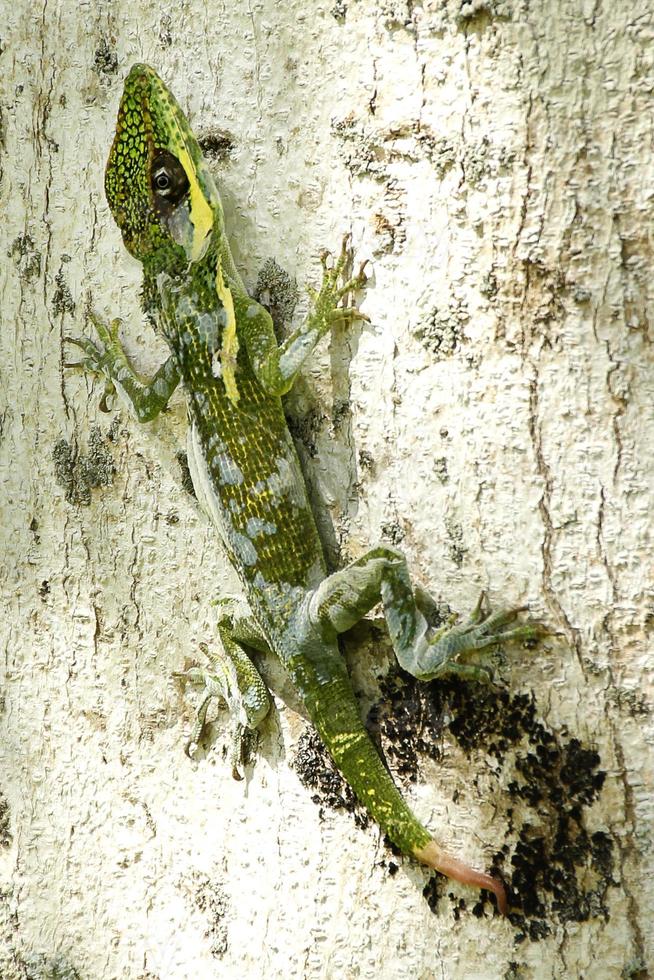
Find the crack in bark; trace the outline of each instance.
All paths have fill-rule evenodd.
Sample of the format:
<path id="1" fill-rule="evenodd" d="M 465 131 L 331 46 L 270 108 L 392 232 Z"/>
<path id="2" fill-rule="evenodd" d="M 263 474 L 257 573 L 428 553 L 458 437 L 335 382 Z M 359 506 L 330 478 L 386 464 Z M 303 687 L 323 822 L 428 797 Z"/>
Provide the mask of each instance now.
<path id="1" fill-rule="evenodd" d="M 555 530 L 551 517 L 552 478 L 549 466 L 544 457 L 541 433 L 538 422 L 539 405 L 538 388 L 539 381 L 537 367 L 533 364 L 534 375 L 529 386 L 529 408 L 528 423 L 537 471 L 542 481 L 543 491 L 538 503 L 538 507 L 543 525 L 544 532 L 541 550 L 543 561 L 543 589 L 551 605 L 563 623 L 569 639 L 575 651 L 583 676 L 587 677 L 582 655 L 582 644 L 580 631 L 573 626 L 552 584 L 552 574 L 553 570 L 552 549 Z"/>
<path id="2" fill-rule="evenodd" d="M 634 894 L 626 885 L 625 864 L 629 856 L 636 851 L 633 842 L 637 829 L 637 821 L 633 790 L 629 780 L 622 746 L 616 726 L 608 710 L 608 703 L 605 701 L 605 715 L 618 768 L 618 778 L 622 787 L 625 817 L 630 827 L 630 833 L 626 839 L 615 835 L 620 858 L 621 883 L 626 902 L 626 917 L 631 929 L 637 957 L 642 963 L 646 962 L 644 939 L 640 928 L 637 903 Z M 601 486 L 597 528 L 597 545 L 612 591 L 612 607 L 603 618 L 602 623 L 608 641 L 610 653 L 614 653 L 617 648 L 616 640 L 611 622 L 613 615 L 613 607 L 618 597 L 618 591 L 616 575 L 609 561 L 603 543 L 605 491 Z M 609 659 L 607 671 L 611 688 L 617 689 L 613 668 Z"/>
<path id="3" fill-rule="evenodd" d="M 629 822 L 631 832 L 628 839 L 624 841 L 618 836 L 617 840 L 620 857 L 621 883 L 626 900 L 626 917 L 632 932 L 637 957 L 643 965 L 647 962 L 644 939 L 639 922 L 638 906 L 634 894 L 626 887 L 624 866 L 626 857 L 635 851 L 634 838 L 638 824 L 636 816 L 633 790 L 628 779 L 623 749 L 612 724 L 609 720 L 615 756 L 619 767 L 619 779 L 622 786 L 626 816 Z"/>

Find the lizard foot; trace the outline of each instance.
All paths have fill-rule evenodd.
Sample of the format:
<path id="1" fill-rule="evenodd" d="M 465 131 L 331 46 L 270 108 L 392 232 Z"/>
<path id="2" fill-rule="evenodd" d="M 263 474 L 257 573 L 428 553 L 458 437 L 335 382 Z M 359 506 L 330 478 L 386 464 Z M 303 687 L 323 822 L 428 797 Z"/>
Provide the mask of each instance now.
<path id="1" fill-rule="evenodd" d="M 351 246 L 351 236 L 348 232 L 343 239 L 339 255 L 330 263 L 331 253 L 325 249 L 320 256 L 323 272 L 322 284 L 319 291 L 310 288 L 309 292 L 314 304 L 311 320 L 324 327 L 339 321 L 350 321 L 357 319 L 368 321 L 368 317 L 353 306 L 339 306 L 340 301 L 352 293 L 358 292 L 365 287 L 368 278 L 365 271 L 367 261 L 362 262 L 358 271 L 355 275 L 349 275 L 347 270 L 351 268 L 353 260 L 353 250 Z"/>
<path id="2" fill-rule="evenodd" d="M 85 356 L 81 360 L 73 362 L 65 362 L 65 367 L 73 369 L 81 369 L 88 373 L 104 378 L 105 384 L 105 390 L 100 405 L 101 411 L 108 411 L 107 399 L 115 393 L 113 373 L 117 357 L 124 357 L 124 352 L 118 335 L 121 324 L 120 319 L 114 319 L 108 326 L 93 313 L 89 313 L 89 318 L 95 330 L 98 340 L 96 341 L 84 336 L 78 337 L 66 336 L 66 342 L 80 348 Z"/>
<path id="3" fill-rule="evenodd" d="M 238 780 L 243 778 L 241 772 L 243 766 L 247 761 L 252 744 L 257 738 L 257 728 L 269 711 L 270 697 L 254 665 L 236 643 L 223 635 L 222 639 L 226 652 L 210 656 L 205 644 L 200 644 L 201 648 L 211 661 L 211 668 L 193 667 L 186 671 L 176 672 L 172 675 L 185 682 L 203 687 L 193 727 L 185 745 L 185 752 L 191 759 L 197 750 L 206 726 L 206 718 L 210 703 L 214 698 L 226 702 L 233 721 L 233 731 L 231 753 L 232 776 Z"/>
<path id="4" fill-rule="evenodd" d="M 206 670 L 199 667 L 192 667 L 185 671 L 173 671 L 172 676 L 182 681 L 184 685 L 188 683 L 203 687 L 202 697 L 196 713 L 196 717 L 193 727 L 184 747 L 185 754 L 192 759 L 200 743 L 206 724 L 206 716 L 210 701 L 213 697 L 222 698 L 222 690 L 219 686 L 215 677 Z"/>
<path id="5" fill-rule="evenodd" d="M 117 352 L 124 353 L 118 335 L 121 323 L 120 319 L 115 319 L 108 325 L 90 312 L 89 318 L 97 334 L 99 343 L 85 336 L 77 337 L 66 336 L 65 341 L 81 348 L 85 355 L 82 361 L 71 363 L 64 365 L 72 368 L 79 367 L 96 374 L 105 376 L 111 381 L 111 376 L 109 372 L 110 365 L 113 361 Z"/>
<path id="6" fill-rule="evenodd" d="M 456 674 L 462 678 L 489 683 L 493 680 L 490 668 L 476 664 L 464 664 L 459 662 L 459 658 L 495 647 L 507 641 L 539 640 L 550 633 L 542 624 L 529 621 L 520 625 L 513 625 L 521 613 L 527 611 L 527 607 L 500 610 L 494 613 L 486 606 L 486 594 L 482 592 L 476 605 L 467 621 L 453 625 L 449 623 L 426 642 L 416 658 L 416 676 L 424 681 L 449 674 Z"/>

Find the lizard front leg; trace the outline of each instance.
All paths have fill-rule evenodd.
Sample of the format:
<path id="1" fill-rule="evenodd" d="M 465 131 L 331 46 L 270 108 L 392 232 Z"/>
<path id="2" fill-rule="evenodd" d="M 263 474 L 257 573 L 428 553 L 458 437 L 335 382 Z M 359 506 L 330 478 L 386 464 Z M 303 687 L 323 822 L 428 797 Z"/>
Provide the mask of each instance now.
<path id="1" fill-rule="evenodd" d="M 259 382 L 269 394 L 282 395 L 290 390 L 302 365 L 320 340 L 338 322 L 347 322 L 357 319 L 367 320 L 366 316 L 354 307 L 345 307 L 338 305 L 348 294 L 361 290 L 367 282 L 363 263 L 355 276 L 347 276 L 346 269 L 350 266 L 352 255 L 349 235 L 343 239 L 341 252 L 332 265 L 329 264 L 330 254 L 326 251 L 321 254 L 323 277 L 320 290 L 309 289 L 313 307 L 306 319 L 280 346 L 277 342 L 271 318 L 267 311 L 243 292 L 232 290 L 239 329 L 244 337 L 250 362 Z"/>
<path id="2" fill-rule="evenodd" d="M 102 376 L 106 379 L 107 387 L 104 398 L 116 388 L 139 422 L 152 421 L 165 407 L 181 379 L 173 355 L 164 362 L 151 380 L 147 381 L 137 374 L 126 355 L 119 337 L 120 320 L 116 319 L 108 326 L 93 314 L 88 315 L 98 335 L 99 344 L 85 337 L 66 339 L 83 350 L 85 356 L 82 361 L 68 364 L 69 367 L 79 367 Z"/>
<path id="3" fill-rule="evenodd" d="M 222 650 L 210 656 L 204 644 L 203 649 L 211 661 L 211 668 L 193 667 L 186 671 L 173 674 L 184 681 L 203 685 L 203 692 L 196 716 L 196 720 L 185 747 L 186 755 L 193 756 L 202 737 L 209 705 L 212 699 L 216 698 L 225 702 L 232 716 L 233 732 L 230 757 L 233 778 L 240 780 L 248 742 L 256 737 L 258 728 L 270 710 L 271 700 L 268 691 L 256 667 L 234 636 L 244 637 L 243 642 L 257 641 L 258 631 L 253 623 L 253 629 L 233 627 L 226 617 L 218 626 Z"/>
<path id="4" fill-rule="evenodd" d="M 310 603 L 310 615 L 314 623 L 330 633 L 341 633 L 349 629 L 381 600 L 389 633 L 398 661 L 403 668 L 420 680 L 428 681 L 451 673 L 468 680 L 489 681 L 491 674 L 485 667 L 460 662 L 460 658 L 506 641 L 531 639 L 543 636 L 545 631 L 542 626 L 532 623 L 512 626 L 522 609 L 505 610 L 492 614 L 484 609 L 483 594 L 469 619 L 461 624 L 447 626 L 436 632 L 432 631 L 419 607 L 425 604 L 424 596 L 414 595 L 405 558 L 401 552 L 388 546 L 380 546 L 327 579 L 315 591 Z"/>

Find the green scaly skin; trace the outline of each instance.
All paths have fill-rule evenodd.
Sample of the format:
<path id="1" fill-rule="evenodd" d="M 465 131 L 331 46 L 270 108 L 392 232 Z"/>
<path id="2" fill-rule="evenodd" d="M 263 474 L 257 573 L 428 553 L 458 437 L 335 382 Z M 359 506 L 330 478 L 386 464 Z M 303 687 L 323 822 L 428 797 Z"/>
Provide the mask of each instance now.
<path id="1" fill-rule="evenodd" d="M 118 320 L 109 327 L 92 317 L 100 343 L 83 338 L 73 341 L 85 351 L 83 366 L 100 374 L 124 396 L 140 422 L 155 418 L 181 380 L 187 396 L 189 421 L 189 463 L 198 499 L 218 530 L 243 586 L 247 604 L 221 612 L 220 635 L 224 652 L 211 671 L 190 670 L 184 678 L 205 683 L 205 692 L 189 751 L 199 738 L 210 697 L 223 697 L 237 715 L 234 773 L 241 763 L 241 735 L 256 728 L 268 711 L 270 697 L 242 645 L 271 651 L 282 661 L 333 759 L 367 810 L 402 851 L 462 882 L 493 890 L 503 913 L 508 905 L 501 881 L 475 871 L 445 854 L 405 804 L 364 728 L 336 639 L 381 600 L 395 652 L 401 665 L 422 680 L 453 673 L 465 679 L 489 680 L 486 669 L 460 662 L 464 655 L 504 641 L 542 635 L 536 624 L 509 627 L 520 610 L 487 614 L 480 603 L 467 623 L 433 634 L 420 610 L 429 601 L 413 591 L 404 558 L 397 550 L 381 545 L 342 571 L 329 577 L 297 457 L 284 417 L 281 396 L 289 390 L 304 360 L 336 321 L 350 321 L 360 314 L 338 304 L 365 283 L 363 271 L 348 280 L 344 272 L 350 258 L 347 240 L 333 265 L 323 255 L 323 282 L 306 322 L 278 347 L 269 313 L 249 297 L 234 264 L 225 232 L 220 197 L 191 129 L 172 94 L 151 68 L 136 64 L 126 80 L 105 178 L 106 196 L 127 248 L 143 264 L 145 305 L 151 319 L 169 345 L 171 355 L 150 382 L 142 380 L 131 367 L 118 338 Z"/>

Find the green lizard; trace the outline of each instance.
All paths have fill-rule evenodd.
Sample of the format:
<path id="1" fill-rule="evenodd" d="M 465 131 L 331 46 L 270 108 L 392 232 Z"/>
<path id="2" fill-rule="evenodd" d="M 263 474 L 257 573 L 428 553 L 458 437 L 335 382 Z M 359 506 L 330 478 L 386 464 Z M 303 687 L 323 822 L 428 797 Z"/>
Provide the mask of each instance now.
<path id="1" fill-rule="evenodd" d="M 223 649 L 210 672 L 195 668 L 184 676 L 205 683 L 205 693 L 188 751 L 199 738 L 210 697 L 223 696 L 237 716 L 233 768 L 237 775 L 243 734 L 257 728 L 271 704 L 263 682 L 244 647 L 273 652 L 283 664 L 329 752 L 363 805 L 401 850 L 458 881 L 493 891 L 502 912 L 508 907 L 504 886 L 497 878 L 476 871 L 445 853 L 404 802 L 364 727 L 337 640 L 380 601 L 396 656 L 403 669 L 425 681 L 451 673 L 464 680 L 489 680 L 489 671 L 464 661 L 465 655 L 503 642 L 542 635 L 537 624 L 514 624 L 520 609 L 489 614 L 479 602 L 469 622 L 433 633 L 423 613 L 426 596 L 412 587 L 405 559 L 399 550 L 381 544 L 336 574 L 328 574 L 298 459 L 285 420 L 281 398 L 290 389 L 305 359 L 337 320 L 349 322 L 362 314 L 339 304 L 366 283 L 364 268 L 348 279 L 349 243 L 333 263 L 323 254 L 323 280 L 306 321 L 278 346 L 269 313 L 248 295 L 231 255 L 218 191 L 189 124 L 170 91 L 150 66 L 134 65 L 126 80 L 105 177 L 106 196 L 127 248 L 143 265 L 145 310 L 170 347 L 170 355 L 149 383 L 137 376 L 118 338 L 119 320 L 108 327 L 92 316 L 99 340 L 74 339 L 84 352 L 83 367 L 100 374 L 123 395 L 141 423 L 156 417 L 181 381 L 187 397 L 189 424 L 189 464 L 198 499 L 216 527 L 244 588 L 245 603 L 223 607 L 219 629 Z"/>

